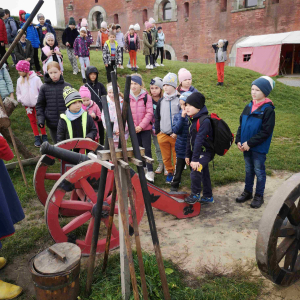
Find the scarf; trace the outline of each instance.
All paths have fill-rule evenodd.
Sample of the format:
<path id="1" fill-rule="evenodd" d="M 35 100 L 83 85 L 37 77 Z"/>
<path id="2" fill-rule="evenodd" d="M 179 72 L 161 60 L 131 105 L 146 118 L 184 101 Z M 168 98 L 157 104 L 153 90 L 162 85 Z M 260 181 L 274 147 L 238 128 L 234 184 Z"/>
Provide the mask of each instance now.
<path id="1" fill-rule="evenodd" d="M 66 114 L 67 118 L 72 122 L 73 121 L 80 117 L 84 112 L 85 111 L 81 108 L 79 112 L 75 113 L 70 112 L 69 108 L 68 110 L 67 108 Z"/>

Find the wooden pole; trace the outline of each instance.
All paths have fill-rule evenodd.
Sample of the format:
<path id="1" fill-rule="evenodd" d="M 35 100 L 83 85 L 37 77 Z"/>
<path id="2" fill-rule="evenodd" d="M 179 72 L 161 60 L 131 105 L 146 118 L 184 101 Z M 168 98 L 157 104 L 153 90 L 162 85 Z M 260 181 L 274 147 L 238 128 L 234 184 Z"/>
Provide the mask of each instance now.
<path id="1" fill-rule="evenodd" d="M 125 242 L 127 253 L 132 284 L 134 297 L 135 300 L 139 300 L 139 297 L 136 277 L 133 260 L 129 232 L 129 225 L 125 215 L 125 209 L 123 196 L 121 182 L 119 174 L 119 168 L 115 150 L 114 145 L 113 138 L 108 138 L 109 148 L 111 152 L 112 163 L 113 163 L 115 167 L 114 172 L 114 176 L 116 188 L 118 199 L 119 213 L 121 216 L 123 226 Z M 105 123 L 108 124 L 110 123 L 110 119 L 107 101 L 102 101 L 103 109 L 105 119 Z M 109 126 L 107 126 L 107 135 L 112 137 L 112 128 Z"/>
<path id="2" fill-rule="evenodd" d="M 128 193 L 131 209 L 131 214 L 133 222 L 133 225 L 136 243 L 136 247 L 138 258 L 141 278 L 141 282 L 142 286 L 144 300 L 147 300 L 148 298 L 147 286 L 142 254 L 142 249 L 140 239 L 137 219 L 134 200 L 133 193 L 133 187 L 132 187 L 130 171 L 129 169 L 125 170 L 127 183 Z M 118 92 L 117 81 L 115 72 L 111 72 L 112 83 L 113 87 L 115 105 L 116 109 L 118 122 L 119 126 L 119 138 L 121 142 L 122 149 L 123 155 L 123 160 L 128 163 L 127 144 L 125 137 L 125 132 L 121 109 L 120 104 Z M 130 90 L 131 78 L 129 75 L 126 79 L 126 89 Z M 128 110 L 129 105 L 125 108 Z M 128 96 L 129 99 L 129 93 Z"/>
<path id="3" fill-rule="evenodd" d="M 28 185 L 26 177 L 22 163 L 20 157 L 18 150 L 11 127 L 9 125 L 8 129 L 13 145 L 18 161 L 21 171 L 24 182 L 26 186 L 27 188 L 28 186 Z M 6 112 L 2 99 L 1 95 L 0 98 L 0 104 L 4 112 L 6 113 Z"/>
<path id="4" fill-rule="evenodd" d="M 295 52 L 295 45 L 293 45 L 293 50 L 292 59 L 291 74 L 292 76 L 294 72 L 294 66 Z"/>

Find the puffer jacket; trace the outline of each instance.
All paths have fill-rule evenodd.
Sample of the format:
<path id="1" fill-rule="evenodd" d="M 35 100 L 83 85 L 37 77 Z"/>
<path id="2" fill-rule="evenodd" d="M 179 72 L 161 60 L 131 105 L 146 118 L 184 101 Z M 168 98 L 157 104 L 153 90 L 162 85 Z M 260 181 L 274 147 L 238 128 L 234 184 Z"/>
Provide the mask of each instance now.
<path id="1" fill-rule="evenodd" d="M 55 38 L 55 42 L 54 46 L 58 45 L 57 44 L 56 36 L 56 32 L 55 31 L 51 25 L 45 22 L 44 25 L 38 24 L 37 26 L 38 36 L 39 34 L 40 45 L 42 48 L 44 40 L 46 34 L 49 32 L 53 34 Z"/>
<path id="2" fill-rule="evenodd" d="M 8 42 L 6 28 L 4 21 L 0 18 L 0 42 L 3 42 L 4 44 L 8 44 Z"/>
<path id="3" fill-rule="evenodd" d="M 175 146 L 176 156 L 179 158 L 185 159 L 186 148 L 188 132 L 189 129 L 188 116 L 182 117 L 182 112 L 180 109 L 180 112 L 175 115 L 173 121 L 173 125 L 172 127 L 173 133 L 177 134 L 177 137 Z"/>
<path id="4" fill-rule="evenodd" d="M 110 40 L 106 41 L 104 45 L 102 54 L 103 58 L 104 65 L 105 64 L 111 64 L 111 55 Z M 121 65 L 122 61 L 122 57 L 121 48 L 119 47 L 117 42 L 115 41 L 116 52 L 115 53 L 115 59 L 116 65 Z"/>
<path id="5" fill-rule="evenodd" d="M 84 57 L 89 57 L 89 46 L 86 38 L 84 38 L 79 36 L 75 39 L 74 43 L 73 48 L 74 46 L 74 52 L 75 56 Z"/>
<path id="6" fill-rule="evenodd" d="M 97 132 L 96 139 L 99 139 L 99 133 L 98 122 L 101 121 L 101 112 L 99 107 L 96 103 L 91 100 L 90 102 L 90 106 L 89 107 L 85 107 L 83 104 L 82 108 L 89 113 L 90 116 L 93 113 L 95 113 L 96 117 L 97 118 L 93 119 L 94 122 L 97 129 Z"/>
<path id="7" fill-rule="evenodd" d="M 143 45 L 144 43 L 143 51 L 143 55 L 147 56 L 150 55 L 154 54 L 154 47 L 156 42 L 155 37 L 155 32 L 151 31 L 152 41 L 151 45 L 148 40 L 147 31 L 143 31 Z"/>
<path id="8" fill-rule="evenodd" d="M 27 58 L 31 58 L 30 63 L 32 66 L 34 63 L 34 51 L 30 41 L 26 39 L 26 46 L 25 53 L 22 46 L 22 45 L 20 41 L 18 42 L 15 48 L 15 53 L 17 60 L 18 61 L 22 60 L 26 60 Z"/>
<path id="9" fill-rule="evenodd" d="M 23 106 L 30 107 L 35 107 L 36 105 L 40 89 L 43 84 L 41 80 L 36 74 L 33 70 L 29 77 L 29 80 L 25 79 L 25 83 L 22 83 L 22 77 L 19 77 L 17 81 L 17 86 L 16 93 L 18 102 L 20 102 Z"/>
<path id="10" fill-rule="evenodd" d="M 9 96 L 10 96 L 10 94 L 14 92 L 13 83 L 9 74 L 6 68 L 6 64 L 4 64 L 0 70 L 0 94 L 2 98 L 3 99 Z"/>
<path id="11" fill-rule="evenodd" d="M 14 40 L 17 34 L 17 26 L 15 21 L 14 18 L 10 17 L 9 18 L 5 20 L 5 24 L 7 33 L 8 43 L 12 43 Z"/>
<path id="12" fill-rule="evenodd" d="M 40 44 L 40 41 L 37 29 L 31 24 L 32 25 L 29 25 L 27 29 L 27 33 L 26 37 L 31 43 L 33 48 L 39 48 Z M 21 25 L 21 26 L 22 27 L 24 24 Z"/>
<path id="13" fill-rule="evenodd" d="M 158 36 L 157 39 L 156 47 L 164 47 L 165 37 L 164 33 L 162 31 L 161 33 L 157 33 Z"/>
<path id="14" fill-rule="evenodd" d="M 152 124 L 151 124 L 153 117 L 153 106 L 152 99 L 150 95 L 147 95 L 147 99 L 146 106 L 144 100 L 144 99 L 147 92 L 142 89 L 139 95 L 136 98 L 132 92 L 130 92 L 130 105 L 132 113 L 135 126 L 139 126 L 144 130 L 142 131 L 151 130 L 152 128 Z"/>
<path id="15" fill-rule="evenodd" d="M 63 98 L 63 90 L 65 86 L 71 86 L 69 83 L 65 82 L 62 74 L 57 82 L 53 82 L 48 73 L 44 77 L 44 81 L 45 83 L 41 86 L 36 106 L 38 124 L 45 124 L 45 120 L 47 122 L 47 126 L 50 128 L 56 129 L 60 118 L 60 113 L 65 112 L 66 108 L 64 99 Z"/>

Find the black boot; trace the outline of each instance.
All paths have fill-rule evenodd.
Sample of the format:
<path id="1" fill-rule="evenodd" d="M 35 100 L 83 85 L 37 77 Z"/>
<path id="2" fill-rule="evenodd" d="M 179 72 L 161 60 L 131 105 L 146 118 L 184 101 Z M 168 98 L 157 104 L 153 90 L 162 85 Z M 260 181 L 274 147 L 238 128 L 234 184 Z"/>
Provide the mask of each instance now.
<path id="1" fill-rule="evenodd" d="M 241 195 L 241 196 L 236 198 L 236 202 L 238 203 L 242 203 L 253 198 L 252 193 L 249 192 L 245 190 Z"/>
<path id="2" fill-rule="evenodd" d="M 261 206 L 264 202 L 263 196 L 258 195 L 256 194 L 253 199 L 253 200 L 250 205 L 252 209 L 253 208 L 260 208 Z"/>
<path id="3" fill-rule="evenodd" d="M 222 82 L 220 82 L 220 86 L 223 86 L 225 84 Z"/>
<path id="4" fill-rule="evenodd" d="M 219 82 L 218 81 L 217 86 L 220 86 L 222 84 Z"/>
<path id="5" fill-rule="evenodd" d="M 42 143 L 41 144 L 41 139 L 39 135 L 37 136 L 35 136 L 35 140 L 34 145 L 36 147 L 40 147 Z"/>

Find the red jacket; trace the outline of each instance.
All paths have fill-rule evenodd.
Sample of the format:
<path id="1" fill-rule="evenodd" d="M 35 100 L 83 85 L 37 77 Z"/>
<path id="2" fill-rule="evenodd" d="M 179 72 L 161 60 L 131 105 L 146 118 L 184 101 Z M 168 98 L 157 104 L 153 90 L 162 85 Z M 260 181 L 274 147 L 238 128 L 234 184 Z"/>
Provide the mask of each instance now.
<path id="1" fill-rule="evenodd" d="M 4 44 L 8 44 L 7 35 L 6 27 L 4 22 L 1 18 L 0 20 L 0 42 L 3 43 L 4 41 Z"/>
<path id="2" fill-rule="evenodd" d="M 14 155 L 7 142 L 1 134 L 0 135 L 0 159 L 2 159 L 8 161 L 12 159 L 13 159 Z"/>

